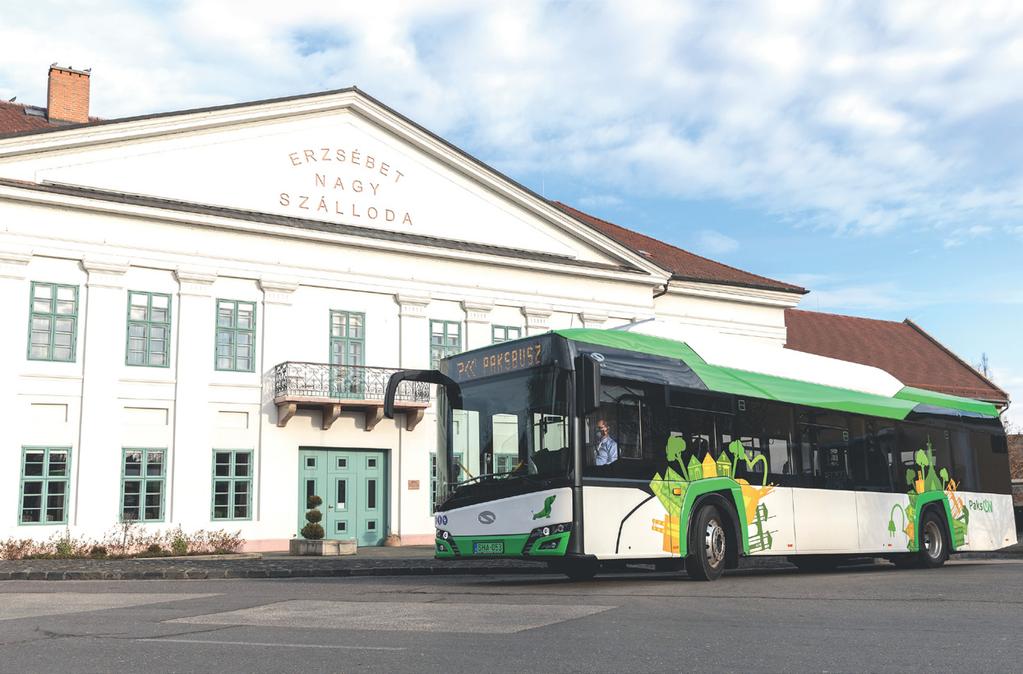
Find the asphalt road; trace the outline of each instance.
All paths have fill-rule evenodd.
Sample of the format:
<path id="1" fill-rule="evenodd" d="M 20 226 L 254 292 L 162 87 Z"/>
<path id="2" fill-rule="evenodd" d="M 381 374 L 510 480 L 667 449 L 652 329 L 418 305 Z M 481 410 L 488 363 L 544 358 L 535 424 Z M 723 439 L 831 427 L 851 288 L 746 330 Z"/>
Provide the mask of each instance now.
<path id="1" fill-rule="evenodd" d="M 571 583 L 550 575 L 195 581 L 43 582 L 10 581 L 0 584 L 0 672 L 190 671 L 243 672 L 423 672 L 534 672 L 808 671 L 1020 671 L 1023 667 L 1023 561 L 959 561 L 933 571 L 899 571 L 888 565 L 816 574 L 780 571 L 736 572 L 715 583 L 698 583 L 673 574 L 633 573 L 600 576 L 591 582 Z"/>

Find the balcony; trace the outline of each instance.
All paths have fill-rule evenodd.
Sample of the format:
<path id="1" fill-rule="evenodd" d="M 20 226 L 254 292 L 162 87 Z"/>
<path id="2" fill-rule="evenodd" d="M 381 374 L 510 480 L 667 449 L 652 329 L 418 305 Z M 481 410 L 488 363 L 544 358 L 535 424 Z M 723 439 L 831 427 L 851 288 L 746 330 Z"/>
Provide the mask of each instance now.
<path id="1" fill-rule="evenodd" d="M 366 431 L 371 431 L 383 417 L 383 399 L 389 377 L 398 370 L 390 368 L 338 365 L 291 361 L 277 364 L 273 370 L 273 397 L 278 413 L 277 426 L 284 428 L 299 409 L 316 409 L 322 412 L 321 429 L 328 430 L 344 411 L 361 411 L 364 415 Z M 406 429 L 412 431 L 421 420 L 430 402 L 430 385 L 420 382 L 405 381 L 399 386 L 395 401 L 396 410 L 404 412 Z"/>

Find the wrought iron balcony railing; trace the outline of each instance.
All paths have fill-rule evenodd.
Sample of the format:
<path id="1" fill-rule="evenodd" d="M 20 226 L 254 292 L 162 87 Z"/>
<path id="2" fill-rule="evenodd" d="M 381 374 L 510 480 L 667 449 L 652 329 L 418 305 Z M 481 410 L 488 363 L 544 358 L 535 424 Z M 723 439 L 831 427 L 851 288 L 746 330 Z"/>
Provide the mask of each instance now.
<path id="1" fill-rule="evenodd" d="M 274 397 L 329 398 L 335 400 L 383 400 L 389 378 L 398 369 L 375 367 L 339 365 L 289 361 L 274 366 Z M 396 401 L 430 404 L 430 386 L 421 382 L 405 381 L 397 388 Z"/>
<path id="2" fill-rule="evenodd" d="M 377 367 L 338 365 L 319 363 L 288 361 L 276 365 L 273 369 L 273 396 L 278 408 L 278 425 L 283 427 L 299 407 L 312 407 L 323 409 L 323 428 L 327 429 L 340 416 L 342 409 L 360 409 L 365 412 L 366 430 L 371 430 L 382 417 L 382 404 L 389 378 L 398 369 Z M 415 419 L 408 417 L 407 426 L 411 430 L 422 417 L 422 411 L 430 404 L 430 385 L 421 382 L 405 381 L 398 387 L 395 400 L 397 408 L 415 412 Z"/>

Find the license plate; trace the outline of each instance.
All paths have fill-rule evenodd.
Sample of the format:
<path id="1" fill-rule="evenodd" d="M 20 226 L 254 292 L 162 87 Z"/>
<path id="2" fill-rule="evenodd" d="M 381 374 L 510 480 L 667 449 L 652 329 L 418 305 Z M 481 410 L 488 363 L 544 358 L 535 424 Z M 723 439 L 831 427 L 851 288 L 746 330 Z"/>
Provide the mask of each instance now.
<path id="1" fill-rule="evenodd" d="M 496 542 L 473 542 L 473 554 L 504 554 L 504 541 L 498 541 Z"/>

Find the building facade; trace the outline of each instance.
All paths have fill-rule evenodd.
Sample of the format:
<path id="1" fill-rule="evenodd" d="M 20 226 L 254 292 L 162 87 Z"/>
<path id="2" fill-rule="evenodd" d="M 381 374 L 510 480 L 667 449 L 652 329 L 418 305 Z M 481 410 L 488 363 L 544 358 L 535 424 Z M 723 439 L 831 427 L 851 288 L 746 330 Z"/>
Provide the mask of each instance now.
<path id="1" fill-rule="evenodd" d="M 328 538 L 357 538 L 361 545 L 432 542 L 431 475 L 436 426 L 429 387 L 403 389 L 396 420 L 382 418 L 382 386 L 395 368 L 425 368 L 447 354 L 563 327 L 608 327 L 656 317 L 690 330 L 743 336 L 781 348 L 786 343 L 785 310 L 796 305 L 805 290 L 710 262 L 621 237 L 587 216 L 541 198 L 354 88 L 322 94 L 40 130 L 0 137 L 0 308 L 7 326 L 0 334 L 0 537 L 46 538 L 66 529 L 76 535 L 99 536 L 129 519 L 145 527 L 240 530 L 250 549 L 283 549 L 300 528 L 308 494 L 321 496 Z"/>

